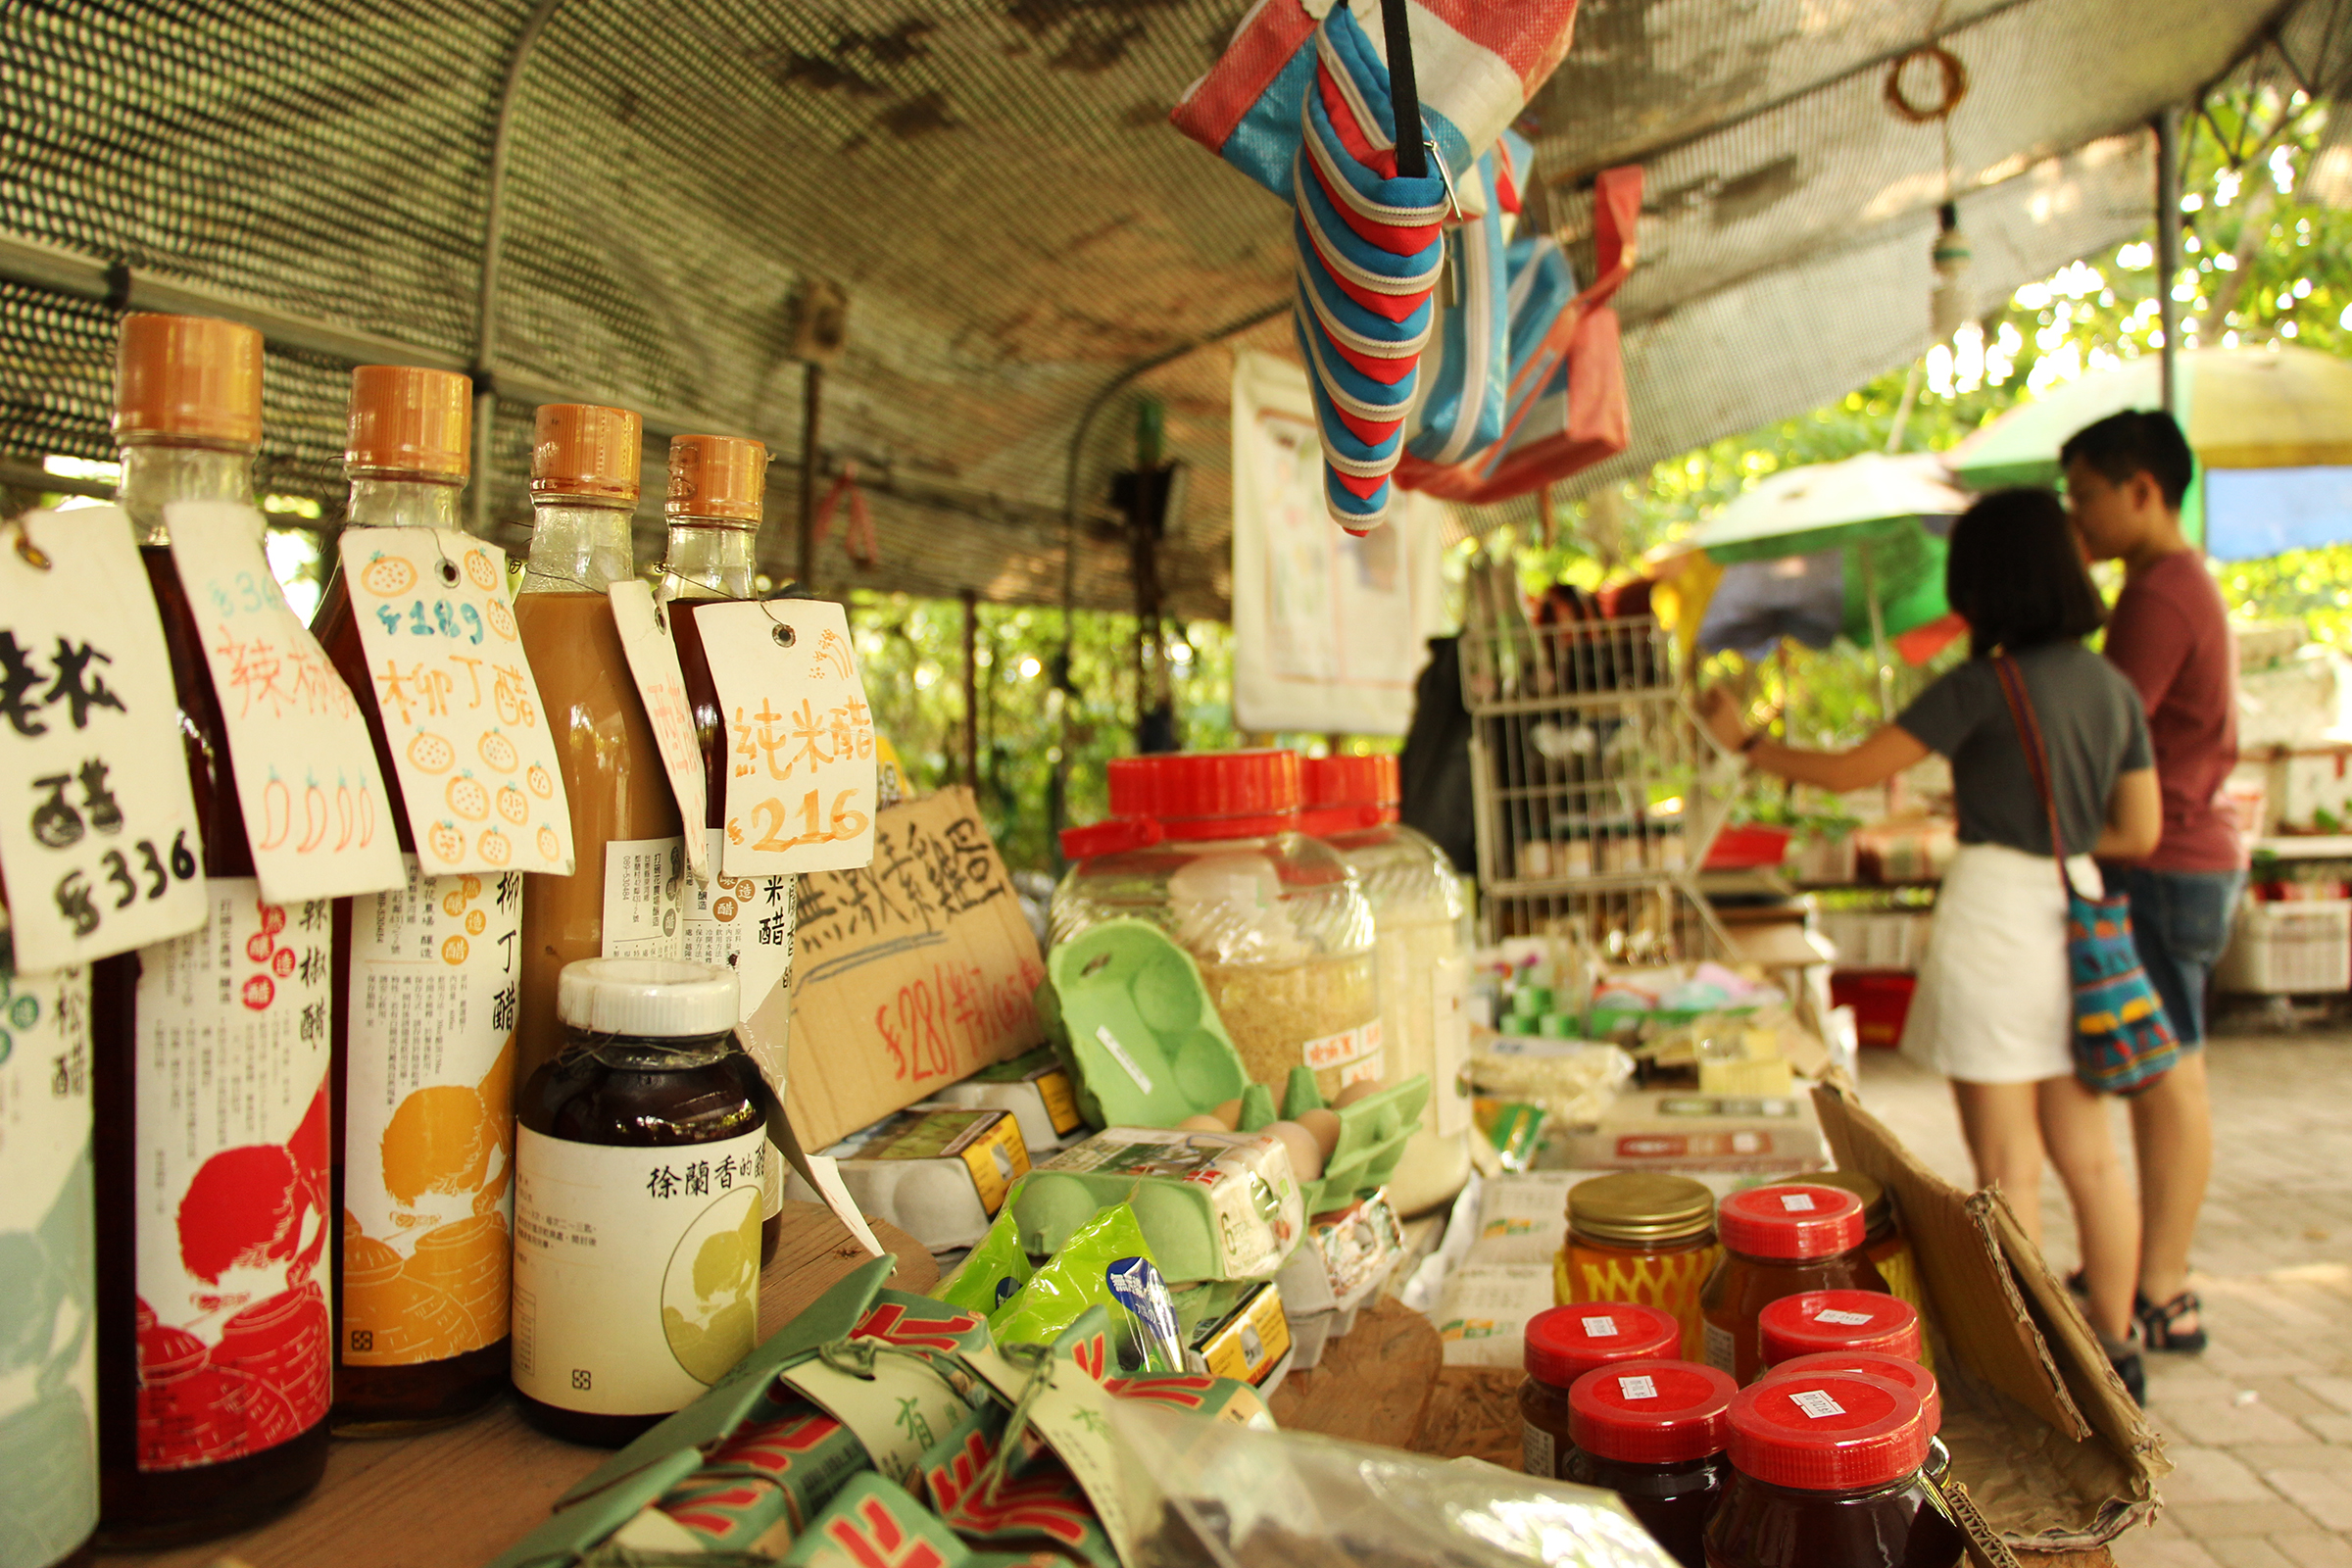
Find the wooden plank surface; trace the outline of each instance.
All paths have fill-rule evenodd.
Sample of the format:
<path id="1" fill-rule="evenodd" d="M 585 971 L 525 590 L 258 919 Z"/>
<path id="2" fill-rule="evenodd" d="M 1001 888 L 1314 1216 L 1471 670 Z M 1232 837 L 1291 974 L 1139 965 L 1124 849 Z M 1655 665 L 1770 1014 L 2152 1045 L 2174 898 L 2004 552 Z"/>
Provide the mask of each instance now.
<path id="1" fill-rule="evenodd" d="M 1290 1374 L 1270 1404 L 1279 1427 L 1395 1447 L 1409 1447 L 1442 1367 L 1443 1346 L 1429 1319 L 1385 1297 L 1362 1308 L 1349 1335 L 1330 1341 L 1316 1369 Z"/>
<path id="2" fill-rule="evenodd" d="M 337 1442 L 330 1446 L 325 1480 L 308 1499 L 267 1526 L 201 1545 L 155 1552 L 108 1554 L 107 1563 L 155 1568 L 204 1568 L 224 1558 L 252 1568 L 466 1568 L 486 1563 L 539 1523 L 560 1494 L 604 1460 L 608 1451 L 562 1443 L 524 1425 L 510 1396 L 463 1424 L 410 1438 Z M 761 1277 L 761 1337 L 783 1326 L 867 1256 L 846 1228 L 820 1205 L 786 1202 L 780 1248 Z M 901 1260 L 892 1288 L 924 1293 L 938 1278 L 930 1253 L 903 1232 L 874 1220 L 875 1234 Z"/>

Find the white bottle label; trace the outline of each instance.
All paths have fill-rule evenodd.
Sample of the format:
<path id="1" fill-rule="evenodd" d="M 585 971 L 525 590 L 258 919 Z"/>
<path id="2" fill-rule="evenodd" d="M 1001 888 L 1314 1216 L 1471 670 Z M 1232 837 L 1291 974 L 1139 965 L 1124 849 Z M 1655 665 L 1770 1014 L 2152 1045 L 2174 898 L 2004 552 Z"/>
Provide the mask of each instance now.
<path id="1" fill-rule="evenodd" d="M 441 1360 L 491 1345 L 507 1335 L 512 1211 L 512 1127 L 521 874 L 425 876 L 417 857 L 404 855 L 405 888 L 353 901 L 347 1034 L 342 1362 L 354 1366 L 400 1366 Z"/>
<path id="2" fill-rule="evenodd" d="M 682 898 L 685 885 L 683 837 L 668 836 L 654 839 L 609 841 L 606 847 L 601 957 L 677 957 L 681 956 Z"/>
<path id="3" fill-rule="evenodd" d="M 1732 1332 L 1708 1320 L 1703 1326 L 1704 1363 L 1730 1375 L 1736 1375 L 1736 1341 Z"/>
<path id="4" fill-rule="evenodd" d="M 672 1412 L 697 1397 L 750 1350 L 757 1335 L 764 1128 L 712 1144 L 620 1148 L 560 1140 L 522 1128 L 517 1131 L 513 1373 L 518 1391 L 545 1403 L 586 1413 L 638 1415 Z"/>
<path id="5" fill-rule="evenodd" d="M 691 961 L 736 968 L 740 985 L 739 1019 L 749 1019 L 784 978 L 791 967 L 796 911 L 796 879 L 790 875 L 751 878 L 719 875 L 701 885 L 689 879 L 684 887 L 682 956 Z M 720 828 L 701 829 L 712 865 L 718 864 L 724 834 Z"/>
<path id="6" fill-rule="evenodd" d="M 1556 1478 L 1555 1441 L 1551 1433 L 1531 1423 L 1523 1422 L 1523 1472 L 1531 1476 L 1548 1480 Z"/>
<path id="7" fill-rule="evenodd" d="M 94 1276 L 87 969 L 0 977 L 0 1258 L 5 1258 L 8 1335 L 0 1345 L 0 1474 L 8 1477 L 0 1539 L 10 1562 L 47 1563 L 61 1558 L 86 1539 L 96 1522 Z"/>
<path id="8" fill-rule="evenodd" d="M 326 901 L 267 905 L 251 878 L 212 878 L 208 883 L 209 921 L 199 932 L 141 950 L 135 1004 L 136 1285 L 140 1316 L 138 1463 L 142 1470 L 173 1470 L 243 1457 L 302 1435 L 325 1416 L 329 1397 L 328 1118 L 330 907 Z"/>

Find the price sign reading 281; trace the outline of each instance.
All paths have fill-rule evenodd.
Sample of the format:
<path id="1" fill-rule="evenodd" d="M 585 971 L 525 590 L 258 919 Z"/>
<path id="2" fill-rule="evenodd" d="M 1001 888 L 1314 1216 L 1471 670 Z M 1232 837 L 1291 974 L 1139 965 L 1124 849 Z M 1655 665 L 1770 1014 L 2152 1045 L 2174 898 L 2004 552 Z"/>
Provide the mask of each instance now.
<path id="1" fill-rule="evenodd" d="M 725 876 L 767 876 L 867 865 L 872 857 L 877 781 L 873 725 L 842 606 L 809 599 L 706 606 L 696 612 L 726 727 L 728 750 L 720 870 Z"/>

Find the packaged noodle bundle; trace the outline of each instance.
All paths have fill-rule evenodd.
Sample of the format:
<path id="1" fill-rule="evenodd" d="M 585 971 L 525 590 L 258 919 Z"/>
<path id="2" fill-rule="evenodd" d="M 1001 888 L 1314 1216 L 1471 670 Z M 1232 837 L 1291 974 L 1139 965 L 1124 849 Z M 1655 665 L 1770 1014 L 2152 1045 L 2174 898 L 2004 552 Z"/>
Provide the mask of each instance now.
<path id="1" fill-rule="evenodd" d="M 868 1453 L 853 1433 L 814 1406 L 796 1399 L 780 1404 L 764 1397 L 747 1420 L 722 1441 L 694 1475 L 672 1487 L 614 1534 L 611 1544 L 633 1551 L 778 1556 L 797 1539 L 849 1479 L 869 1468 Z"/>

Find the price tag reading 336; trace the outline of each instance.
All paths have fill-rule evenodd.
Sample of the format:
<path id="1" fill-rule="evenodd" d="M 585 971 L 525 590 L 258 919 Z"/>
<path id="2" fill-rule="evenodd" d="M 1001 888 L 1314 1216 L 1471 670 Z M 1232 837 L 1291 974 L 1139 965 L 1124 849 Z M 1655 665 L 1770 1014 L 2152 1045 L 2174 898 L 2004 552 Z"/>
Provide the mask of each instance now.
<path id="1" fill-rule="evenodd" d="M 697 608 L 696 616 L 723 715 L 729 752 L 725 790 L 721 874 L 736 878 L 866 866 L 872 859 L 877 779 L 873 727 L 842 605 L 826 601 L 775 599 Z"/>
<path id="2" fill-rule="evenodd" d="M 381 717 L 418 860 L 428 876 L 518 871 L 569 876 L 575 867 L 568 804 L 536 682 L 522 651 L 506 582 L 506 555 L 495 546 L 457 531 L 420 528 L 347 529 L 339 538 L 341 565 L 372 688 L 368 696 Z"/>
<path id="3" fill-rule="evenodd" d="M 7 884 L 16 969 L 30 973 L 84 963 L 196 930 L 206 919 L 200 838 L 184 759 L 167 645 L 127 516 L 112 507 L 28 514 L 20 524 L 25 549 L 0 541 L 0 874 Z M 46 570 L 27 560 L 27 553 L 48 560 Z"/>

